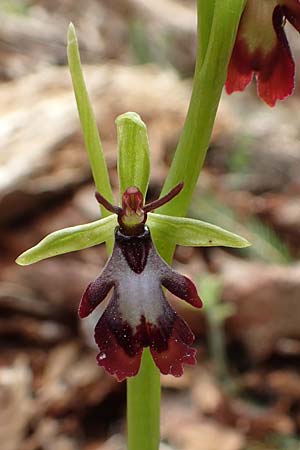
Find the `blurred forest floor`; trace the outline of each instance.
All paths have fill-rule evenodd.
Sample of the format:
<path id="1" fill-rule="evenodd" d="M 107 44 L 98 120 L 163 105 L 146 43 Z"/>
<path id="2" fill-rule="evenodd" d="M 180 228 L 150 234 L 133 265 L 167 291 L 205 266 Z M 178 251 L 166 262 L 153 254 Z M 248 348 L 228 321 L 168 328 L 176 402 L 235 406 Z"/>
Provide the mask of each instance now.
<path id="1" fill-rule="evenodd" d="M 100 271 L 106 260 L 105 248 L 101 246 L 51 259 L 22 269 L 13 262 L 20 253 L 56 229 L 96 220 L 99 216 L 66 61 L 66 31 L 70 20 L 76 25 L 85 73 L 108 162 L 112 184 L 117 196 L 116 146 L 115 117 L 129 110 L 138 112 L 147 124 L 151 146 L 152 169 L 149 200 L 158 196 L 172 158 L 188 106 L 194 65 L 196 16 L 193 0 L 70 0 L 34 1 L 0 0 L 0 245 L 1 249 L 0 302 L 0 450 L 123 450 L 125 446 L 125 385 L 117 383 L 96 365 L 93 326 L 101 311 L 81 323 L 77 317 L 77 306 L 85 287 Z M 194 368 L 186 368 L 182 378 L 162 377 L 162 450 L 296 450 L 300 448 L 300 144 L 299 85 L 294 96 L 271 110 L 256 98 L 255 85 L 244 93 L 222 98 L 210 148 L 189 212 L 190 216 L 213 222 L 247 238 L 254 244 L 247 250 L 177 248 L 174 266 L 197 282 L 206 307 L 200 312 L 180 304 L 170 296 L 170 300 L 190 324 L 196 336 L 199 364 Z M 299 61 L 299 43 L 293 34 L 296 57 Z"/>

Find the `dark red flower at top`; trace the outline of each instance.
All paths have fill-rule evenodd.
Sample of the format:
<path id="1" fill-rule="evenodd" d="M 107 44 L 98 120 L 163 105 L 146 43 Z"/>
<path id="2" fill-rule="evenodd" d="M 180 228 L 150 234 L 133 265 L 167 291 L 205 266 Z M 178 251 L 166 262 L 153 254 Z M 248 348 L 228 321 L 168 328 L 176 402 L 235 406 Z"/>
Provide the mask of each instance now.
<path id="1" fill-rule="evenodd" d="M 256 75 L 258 95 L 270 106 L 274 106 L 277 100 L 282 100 L 293 92 L 294 84 L 295 65 L 284 30 L 284 26 L 287 19 L 300 33 L 300 0 L 248 0 L 240 22 L 236 40 L 229 65 L 227 78 L 225 86 L 228 94 L 237 91 L 243 91 Z"/>
<path id="2" fill-rule="evenodd" d="M 88 286 L 82 298 L 79 309 L 81 319 L 90 314 L 105 298 L 112 288 L 113 293 L 108 306 L 96 325 L 95 332 L 95 339 L 100 351 L 97 357 L 97 362 L 120 381 L 128 377 L 136 375 L 139 370 L 143 348 L 148 347 L 157 366 L 163 374 L 182 375 L 182 364 L 195 364 L 195 350 L 191 347 L 194 337 L 187 324 L 180 318 L 167 301 L 162 290 L 162 285 L 178 297 L 199 308 L 203 305 L 191 280 L 175 271 L 160 258 L 153 244 L 149 229 L 145 224 L 147 213 L 175 196 L 183 186 L 179 185 L 164 198 L 144 206 L 142 193 L 135 187 L 128 188 L 123 195 L 122 208 L 111 205 L 97 192 L 97 199 L 109 210 L 118 214 L 119 225 L 115 232 L 115 245 L 111 256 L 99 277 Z"/>

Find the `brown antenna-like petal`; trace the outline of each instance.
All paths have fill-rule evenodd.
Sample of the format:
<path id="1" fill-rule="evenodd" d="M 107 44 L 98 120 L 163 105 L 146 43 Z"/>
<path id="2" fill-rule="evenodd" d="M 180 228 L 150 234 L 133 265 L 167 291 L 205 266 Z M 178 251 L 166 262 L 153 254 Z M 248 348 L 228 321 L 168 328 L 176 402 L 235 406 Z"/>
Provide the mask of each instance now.
<path id="1" fill-rule="evenodd" d="M 180 193 L 183 188 L 184 184 L 183 182 L 182 182 L 177 185 L 168 193 L 164 196 L 159 199 L 153 201 L 144 206 L 143 210 L 146 214 L 147 213 L 163 205 L 171 200 Z"/>
<path id="2" fill-rule="evenodd" d="M 97 201 L 109 211 L 115 214 L 120 215 L 122 212 L 122 208 L 121 208 L 117 206 L 113 205 L 98 192 L 96 190 L 95 195 Z"/>

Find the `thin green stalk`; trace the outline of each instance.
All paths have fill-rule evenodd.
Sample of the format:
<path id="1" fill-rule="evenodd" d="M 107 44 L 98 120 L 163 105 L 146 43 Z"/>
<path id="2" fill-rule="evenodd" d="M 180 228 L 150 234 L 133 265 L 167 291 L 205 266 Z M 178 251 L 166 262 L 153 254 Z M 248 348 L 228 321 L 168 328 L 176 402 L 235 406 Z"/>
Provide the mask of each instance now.
<path id="1" fill-rule="evenodd" d="M 203 46 L 200 41 L 202 36 L 200 27 L 204 20 L 200 15 L 204 0 L 198 0 L 198 47 L 193 89 L 189 109 L 181 136 L 175 154 L 171 167 L 161 193 L 163 195 L 179 182 L 184 181 L 184 188 L 180 195 L 171 202 L 164 205 L 157 212 L 169 215 L 185 215 L 189 206 L 192 194 L 197 181 L 205 159 L 222 90 L 227 74 L 227 69 L 236 35 L 239 22 L 246 0 L 215 0 L 214 15 L 205 57 L 203 63 L 201 53 Z M 174 249 L 166 243 L 158 243 L 159 252 L 167 261 L 171 260 Z"/>
<path id="2" fill-rule="evenodd" d="M 128 450 L 156 450 L 159 448 L 160 436 L 160 373 L 154 363 L 149 349 L 145 349 L 143 354 L 141 367 L 137 376 L 127 380 L 127 406 L 128 440 Z"/>

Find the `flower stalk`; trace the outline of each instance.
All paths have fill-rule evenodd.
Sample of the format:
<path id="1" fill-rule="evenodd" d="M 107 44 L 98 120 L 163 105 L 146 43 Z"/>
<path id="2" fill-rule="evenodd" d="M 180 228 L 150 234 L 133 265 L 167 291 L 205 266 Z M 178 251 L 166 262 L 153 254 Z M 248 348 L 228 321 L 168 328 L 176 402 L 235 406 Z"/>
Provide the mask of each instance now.
<path id="1" fill-rule="evenodd" d="M 150 353 L 149 349 L 145 349 L 143 355 L 140 370 L 137 376 L 127 379 L 127 422 L 128 444 L 128 450 L 135 450 L 143 448 L 145 450 L 158 450 L 160 441 L 160 400 L 161 394 L 160 377 L 160 373 L 155 365 Z"/>

